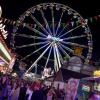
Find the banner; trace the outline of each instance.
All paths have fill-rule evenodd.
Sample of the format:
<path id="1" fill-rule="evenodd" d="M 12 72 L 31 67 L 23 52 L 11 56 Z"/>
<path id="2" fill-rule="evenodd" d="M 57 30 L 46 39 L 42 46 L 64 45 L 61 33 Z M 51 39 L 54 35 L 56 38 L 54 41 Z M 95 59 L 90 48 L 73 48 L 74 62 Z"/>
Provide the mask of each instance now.
<path id="1" fill-rule="evenodd" d="M 67 88 L 66 93 L 67 91 L 66 99 L 64 100 L 75 100 L 77 93 L 78 86 L 79 82 L 79 79 L 76 79 L 73 78 L 69 79 L 67 84 Z"/>

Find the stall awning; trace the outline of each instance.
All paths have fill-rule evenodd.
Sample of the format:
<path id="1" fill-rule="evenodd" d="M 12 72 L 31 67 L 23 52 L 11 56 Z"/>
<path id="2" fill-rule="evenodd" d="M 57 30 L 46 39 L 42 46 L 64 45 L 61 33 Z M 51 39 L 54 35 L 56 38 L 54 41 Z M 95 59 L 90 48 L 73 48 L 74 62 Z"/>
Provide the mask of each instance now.
<path id="1" fill-rule="evenodd" d="M 79 72 L 74 72 L 76 71 L 69 70 L 65 68 L 62 68 L 56 73 L 55 78 L 54 80 L 57 81 L 61 81 L 65 82 L 71 78 L 79 79 L 87 77 L 88 77 L 90 76 Z"/>

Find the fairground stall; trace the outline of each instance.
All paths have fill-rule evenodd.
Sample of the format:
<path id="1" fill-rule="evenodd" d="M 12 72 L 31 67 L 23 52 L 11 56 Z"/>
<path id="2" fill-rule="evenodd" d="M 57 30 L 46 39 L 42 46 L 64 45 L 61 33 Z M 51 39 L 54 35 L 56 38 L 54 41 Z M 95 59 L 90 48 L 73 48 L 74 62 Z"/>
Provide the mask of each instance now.
<path id="1" fill-rule="evenodd" d="M 79 99 L 80 100 L 100 100 L 100 71 L 96 71 L 95 70 L 94 75 L 93 77 L 89 77 L 81 79 L 79 83 L 77 96 Z"/>

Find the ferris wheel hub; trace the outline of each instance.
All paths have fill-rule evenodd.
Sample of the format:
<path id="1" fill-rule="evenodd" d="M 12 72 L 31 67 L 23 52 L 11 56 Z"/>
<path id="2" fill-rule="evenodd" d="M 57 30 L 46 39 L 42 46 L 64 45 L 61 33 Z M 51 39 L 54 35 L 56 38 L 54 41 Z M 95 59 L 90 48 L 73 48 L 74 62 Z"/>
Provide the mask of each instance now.
<path id="1" fill-rule="evenodd" d="M 58 37 L 53 36 L 49 35 L 48 34 L 47 39 L 53 42 L 59 42 L 64 40 L 62 39 L 61 39 Z"/>

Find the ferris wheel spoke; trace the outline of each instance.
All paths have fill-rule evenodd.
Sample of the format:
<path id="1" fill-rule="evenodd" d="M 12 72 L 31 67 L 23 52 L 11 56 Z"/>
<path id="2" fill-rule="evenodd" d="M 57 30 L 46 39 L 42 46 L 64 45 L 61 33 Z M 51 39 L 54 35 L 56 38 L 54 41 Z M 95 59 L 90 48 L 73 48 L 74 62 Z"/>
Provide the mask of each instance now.
<path id="1" fill-rule="evenodd" d="M 74 52 L 74 50 L 68 47 L 63 44 L 60 44 L 62 47 L 68 51 L 73 54 Z"/>
<path id="2" fill-rule="evenodd" d="M 55 47 L 53 47 L 54 55 L 54 68 L 57 73 L 59 66 L 57 61 L 57 57 L 55 49 Z"/>
<path id="3" fill-rule="evenodd" d="M 55 44 L 55 48 L 57 56 L 59 67 L 60 68 L 61 68 L 61 64 L 59 52 L 56 42 Z"/>
<path id="4" fill-rule="evenodd" d="M 88 46 L 79 44 L 77 43 L 70 42 L 66 42 L 62 41 L 62 43 L 73 46 L 76 46 L 84 48 L 88 48 Z"/>
<path id="5" fill-rule="evenodd" d="M 74 36 L 66 38 L 63 38 L 63 40 L 69 40 L 74 39 L 83 38 L 87 36 L 88 35 L 82 35 L 78 36 Z"/>
<path id="6" fill-rule="evenodd" d="M 37 49 L 33 52 L 22 58 L 21 60 L 25 60 L 26 59 L 37 52 L 49 45 L 51 43 L 47 43 L 49 44 L 46 44 L 38 49 Z"/>
<path id="7" fill-rule="evenodd" d="M 44 37 L 48 37 L 47 36 L 38 30 L 32 27 L 27 24 L 24 26 L 29 29 L 38 34 Z"/>
<path id="8" fill-rule="evenodd" d="M 61 63 L 63 60 L 63 58 L 59 50 L 59 46 L 56 44 L 57 45 L 57 49 L 59 57 L 60 65 L 61 67 Z"/>
<path id="9" fill-rule="evenodd" d="M 80 25 L 70 30 L 59 36 L 60 38 L 68 34 L 69 33 L 70 33 L 75 30 L 82 26 L 83 25 Z"/>
<path id="10" fill-rule="evenodd" d="M 59 45 L 59 48 L 63 53 L 65 55 L 69 58 L 67 59 L 70 59 L 70 55 L 60 46 L 62 45 Z"/>
<path id="11" fill-rule="evenodd" d="M 59 38 L 60 34 L 62 34 L 62 33 L 68 26 L 70 22 L 70 20 L 73 18 L 71 18 L 63 28 L 58 34 L 57 36 L 58 36 Z"/>
<path id="12" fill-rule="evenodd" d="M 16 36 L 18 36 L 28 38 L 38 39 L 43 40 L 48 40 L 46 38 L 42 37 L 34 36 L 32 35 L 20 34 L 17 33 Z"/>
<path id="13" fill-rule="evenodd" d="M 57 44 L 59 54 L 61 63 L 63 63 L 63 58 L 61 54 L 59 49 L 59 45 Z"/>
<path id="14" fill-rule="evenodd" d="M 47 67 L 48 61 L 49 61 L 52 49 L 52 45 L 51 47 L 46 61 L 45 68 Z"/>
<path id="15" fill-rule="evenodd" d="M 44 55 L 51 46 L 53 44 L 51 43 L 44 51 L 37 59 L 26 72 L 25 74 L 32 70 L 37 63 Z"/>
<path id="16" fill-rule="evenodd" d="M 49 33 L 48 32 L 40 22 L 31 14 L 30 16 L 41 29 L 42 30 L 48 35 Z"/>
<path id="17" fill-rule="evenodd" d="M 56 36 L 60 27 L 62 18 L 64 12 L 63 10 L 59 20 L 56 31 Z"/>
<path id="18" fill-rule="evenodd" d="M 40 45 L 48 43 L 47 41 L 43 42 L 35 43 L 24 45 L 20 46 L 16 46 L 16 48 L 20 48 L 29 47 L 33 46 Z"/>
<path id="19" fill-rule="evenodd" d="M 55 31 L 54 18 L 54 13 L 53 8 L 52 6 L 51 11 L 52 23 L 52 27 L 54 37 L 55 35 Z"/>
<path id="20" fill-rule="evenodd" d="M 49 25 L 46 18 L 42 9 L 40 11 L 45 24 L 47 29 L 52 36 L 52 33 L 50 29 Z"/>

